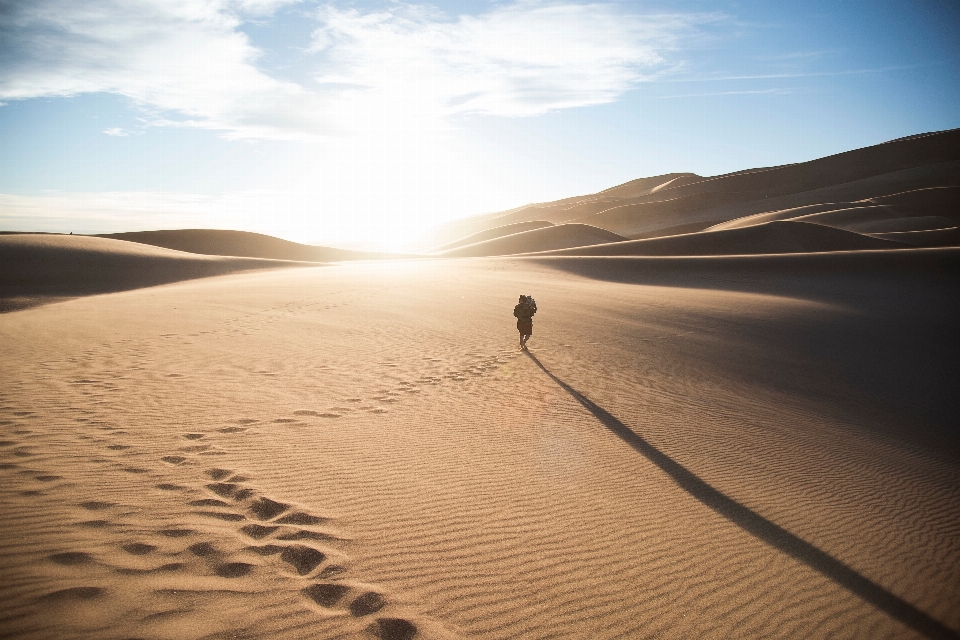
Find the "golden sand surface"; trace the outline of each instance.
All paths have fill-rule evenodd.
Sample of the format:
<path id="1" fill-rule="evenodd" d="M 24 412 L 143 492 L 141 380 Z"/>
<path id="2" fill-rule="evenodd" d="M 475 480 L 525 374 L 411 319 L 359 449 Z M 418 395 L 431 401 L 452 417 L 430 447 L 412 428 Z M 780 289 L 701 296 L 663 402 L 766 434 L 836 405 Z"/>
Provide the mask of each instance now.
<path id="1" fill-rule="evenodd" d="M 692 258 L 495 258 L 364 263 L 246 272 L 63 301 L 0 315 L 0 636 L 14 638 L 737 638 L 956 638 L 960 629 L 960 459 L 956 426 L 958 249 L 905 249 L 817 255 L 713 258 L 708 269 Z M 521 293 L 534 295 L 539 307 L 529 353 L 518 351 L 512 308 Z"/>

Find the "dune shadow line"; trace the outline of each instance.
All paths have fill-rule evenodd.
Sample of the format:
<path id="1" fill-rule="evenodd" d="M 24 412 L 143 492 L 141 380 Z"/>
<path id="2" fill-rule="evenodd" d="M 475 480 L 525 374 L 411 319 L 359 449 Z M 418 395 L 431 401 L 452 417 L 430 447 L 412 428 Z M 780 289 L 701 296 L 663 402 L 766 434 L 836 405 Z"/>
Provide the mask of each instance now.
<path id="1" fill-rule="evenodd" d="M 644 456 L 668 475 L 684 490 L 711 509 L 756 537 L 805 564 L 928 638 L 960 640 L 960 634 L 872 581 L 837 559 L 772 522 L 716 489 L 641 437 L 614 416 L 553 374 L 528 350 L 525 354 L 546 374 L 618 437 Z"/>

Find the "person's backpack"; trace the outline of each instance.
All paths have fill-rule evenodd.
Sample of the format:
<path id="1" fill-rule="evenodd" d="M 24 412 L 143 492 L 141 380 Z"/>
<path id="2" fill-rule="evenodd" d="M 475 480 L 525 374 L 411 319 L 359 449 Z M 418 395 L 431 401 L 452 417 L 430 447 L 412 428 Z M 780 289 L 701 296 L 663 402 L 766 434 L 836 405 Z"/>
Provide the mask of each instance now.
<path id="1" fill-rule="evenodd" d="M 537 310 L 536 304 L 532 297 L 526 295 L 524 302 L 517 304 L 514 310 L 514 316 L 520 319 L 531 319 Z"/>
<path id="2" fill-rule="evenodd" d="M 535 301 L 531 296 L 527 296 L 525 305 L 529 314 L 529 318 L 536 314 L 537 310 L 537 306 Z"/>

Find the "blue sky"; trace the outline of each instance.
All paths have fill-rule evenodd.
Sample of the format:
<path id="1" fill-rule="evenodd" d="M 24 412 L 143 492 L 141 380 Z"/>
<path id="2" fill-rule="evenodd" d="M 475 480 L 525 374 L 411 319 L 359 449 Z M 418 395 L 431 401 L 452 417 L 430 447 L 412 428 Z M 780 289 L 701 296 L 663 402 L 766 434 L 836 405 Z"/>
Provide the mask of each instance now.
<path id="1" fill-rule="evenodd" d="M 401 249 L 433 224 L 457 217 L 596 191 L 635 178 L 682 170 L 711 175 L 753 167 L 799 162 L 907 135 L 960 127 L 960 4 L 951 0 L 758 2 L 377 2 L 331 3 L 289 0 L 121 0 L 113 1 L 26 0 L 2 5 L 0 19 L 0 229 L 89 232 L 195 227 L 246 229 L 306 242 Z"/>

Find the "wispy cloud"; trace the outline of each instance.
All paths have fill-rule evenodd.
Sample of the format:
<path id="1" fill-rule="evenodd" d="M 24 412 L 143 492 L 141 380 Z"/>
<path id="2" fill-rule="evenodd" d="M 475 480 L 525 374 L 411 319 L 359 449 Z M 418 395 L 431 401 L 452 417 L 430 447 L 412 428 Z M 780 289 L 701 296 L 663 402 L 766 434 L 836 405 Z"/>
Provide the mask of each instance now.
<path id="1" fill-rule="evenodd" d="M 607 3 L 585 4 L 523 0 L 472 16 L 449 16 L 421 5 L 396 3 L 376 12 L 325 6 L 312 12 L 317 23 L 308 57 L 298 62 L 312 68 L 318 84 L 300 84 L 271 76 L 258 65 L 261 53 L 240 29 L 245 20 L 265 20 L 280 7 L 297 0 L 38 0 L 8 4 L 0 28 L 0 101 L 105 92 L 126 96 L 149 111 L 148 123 L 221 129 L 229 137 L 294 138 L 339 136 L 346 130 L 404 127 L 408 129 L 439 128 L 451 115 L 467 113 L 521 116 L 612 101 L 639 82 L 671 67 L 670 55 L 704 23 L 721 19 L 715 15 L 639 15 Z"/>
<path id="2" fill-rule="evenodd" d="M 510 116 L 529 116 L 552 110 L 611 102 L 650 74 L 670 65 L 665 55 L 678 49 L 680 41 L 693 33 L 699 23 L 720 19 L 715 15 L 635 15 L 610 4 L 551 4 L 521 1 L 477 16 L 462 16 L 452 21 L 416 6 L 396 5 L 390 12 L 370 13 L 326 7 L 318 12 L 322 24 L 313 35 L 313 49 L 327 54 L 328 70 L 316 76 L 319 82 L 343 86 L 343 97 L 361 102 L 364 98 L 438 117 L 465 112 Z"/>
<path id="3" fill-rule="evenodd" d="M 237 136 L 272 137 L 297 137 L 324 132 L 322 98 L 293 83 L 274 79 L 256 68 L 258 52 L 239 29 L 243 11 L 262 14 L 280 2 L 181 0 L 121 0 L 93 2 L 73 2 L 69 0 L 36 0 L 8 4 L 0 28 L 0 100 L 66 96 L 95 92 L 107 92 L 126 96 L 141 104 L 182 115 L 180 124 L 226 130 Z"/>
<path id="4" fill-rule="evenodd" d="M 103 131 L 103 133 L 109 136 L 118 137 L 125 137 L 129 135 L 129 132 L 121 128 L 108 128 Z"/>

